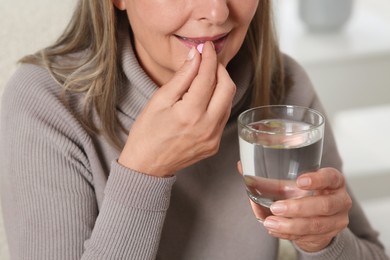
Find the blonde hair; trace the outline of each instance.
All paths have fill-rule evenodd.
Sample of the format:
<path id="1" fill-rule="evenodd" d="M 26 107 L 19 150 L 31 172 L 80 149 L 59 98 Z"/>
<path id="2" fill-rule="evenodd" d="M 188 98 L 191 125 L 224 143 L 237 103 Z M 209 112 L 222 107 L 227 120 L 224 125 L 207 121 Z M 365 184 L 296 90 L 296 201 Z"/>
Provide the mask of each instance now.
<path id="1" fill-rule="evenodd" d="M 91 133 L 103 133 L 118 149 L 123 145 L 118 136 L 118 129 L 124 130 L 119 121 L 116 112 L 116 108 L 118 96 L 118 91 L 123 75 L 123 71 L 119 62 L 117 43 L 118 36 L 117 31 L 119 23 L 128 22 L 125 12 L 115 9 L 111 0 L 80 0 L 68 25 L 63 33 L 54 44 L 33 55 L 24 57 L 20 62 L 36 64 L 47 68 L 56 80 L 63 86 L 65 91 L 84 93 L 84 112 L 81 121 Z M 276 42 L 272 23 L 271 0 L 261 0 L 258 9 L 249 29 L 246 40 L 253 57 L 254 71 L 252 100 L 254 105 L 261 105 L 279 102 L 283 97 L 285 87 L 282 60 Z M 100 120 L 100 126 L 96 126 L 92 119 L 92 108 L 94 108 Z M 76 55 L 83 50 L 82 58 Z"/>
<path id="2" fill-rule="evenodd" d="M 252 96 L 252 106 L 276 104 L 283 102 L 287 90 L 290 84 L 291 86 L 290 78 L 285 73 L 283 61 L 278 45 L 276 33 L 274 28 L 272 7 L 271 0 L 259 1 L 259 5 L 256 13 L 252 21 L 247 34 L 246 42 L 252 55 L 254 70 Z"/>

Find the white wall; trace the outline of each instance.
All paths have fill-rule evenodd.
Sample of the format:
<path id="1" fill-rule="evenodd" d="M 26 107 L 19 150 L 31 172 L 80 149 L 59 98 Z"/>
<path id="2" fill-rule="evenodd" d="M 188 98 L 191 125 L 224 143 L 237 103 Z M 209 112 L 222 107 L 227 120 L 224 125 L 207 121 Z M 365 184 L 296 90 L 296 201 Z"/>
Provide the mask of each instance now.
<path id="1" fill-rule="evenodd" d="M 26 0 L 12 1 L 4 0 L 0 0 L 0 23 L 1 27 L 0 34 L 0 90 L 2 90 L 10 76 L 15 69 L 17 60 L 27 54 L 33 53 L 39 49 L 46 46 L 55 40 L 65 26 L 70 16 L 72 10 L 77 0 L 54 1 L 46 0 L 36 0 L 32 1 Z"/>

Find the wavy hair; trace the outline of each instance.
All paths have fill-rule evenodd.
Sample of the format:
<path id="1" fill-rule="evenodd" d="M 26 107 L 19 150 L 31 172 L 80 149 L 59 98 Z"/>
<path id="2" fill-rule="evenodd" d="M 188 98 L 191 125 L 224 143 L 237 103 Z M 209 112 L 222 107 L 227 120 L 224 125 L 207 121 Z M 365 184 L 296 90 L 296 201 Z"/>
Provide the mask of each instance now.
<path id="1" fill-rule="evenodd" d="M 111 0 L 79 0 L 69 23 L 62 34 L 54 44 L 34 54 L 22 58 L 20 62 L 35 64 L 47 68 L 57 82 L 63 86 L 65 92 L 73 92 L 84 93 L 84 110 L 81 121 L 91 133 L 101 133 L 119 149 L 124 144 L 120 141 L 118 129 L 124 130 L 118 119 L 116 109 L 119 88 L 123 75 L 123 71 L 120 64 L 117 43 L 118 36 L 117 31 L 119 23 L 127 22 L 126 13 L 115 8 Z M 254 75 L 253 80 L 252 105 L 261 105 L 277 103 L 282 100 L 286 89 L 285 78 L 281 56 L 278 48 L 273 26 L 271 0 L 261 0 L 254 18 L 250 26 L 245 41 L 253 57 Z M 94 123 L 91 115 L 94 108 L 100 120 L 99 127 Z M 83 57 L 76 55 L 83 51 Z"/>

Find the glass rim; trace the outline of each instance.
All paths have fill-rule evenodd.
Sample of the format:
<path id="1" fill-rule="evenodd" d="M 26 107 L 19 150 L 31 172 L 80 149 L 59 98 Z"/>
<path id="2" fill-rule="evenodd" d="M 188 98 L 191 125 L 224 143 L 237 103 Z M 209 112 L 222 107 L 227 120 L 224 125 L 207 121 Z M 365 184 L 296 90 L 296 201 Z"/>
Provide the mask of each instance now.
<path id="1" fill-rule="evenodd" d="M 249 130 L 255 133 L 261 133 L 270 135 L 274 135 L 283 134 L 283 135 L 288 134 L 290 135 L 301 134 L 308 132 L 313 131 L 313 129 L 320 128 L 325 125 L 325 117 L 323 114 L 316 110 L 312 108 L 303 106 L 295 105 L 267 105 L 263 106 L 259 106 L 248 109 L 240 113 L 237 120 L 239 125 L 244 128 Z M 255 110 L 263 109 L 264 108 L 296 108 L 309 111 L 309 112 L 314 114 L 318 116 L 320 119 L 320 121 L 318 125 L 314 125 L 312 126 L 308 129 L 297 131 L 291 132 L 285 132 L 281 133 L 273 132 L 265 130 L 260 130 L 253 128 L 242 122 L 242 118 L 249 113 Z"/>

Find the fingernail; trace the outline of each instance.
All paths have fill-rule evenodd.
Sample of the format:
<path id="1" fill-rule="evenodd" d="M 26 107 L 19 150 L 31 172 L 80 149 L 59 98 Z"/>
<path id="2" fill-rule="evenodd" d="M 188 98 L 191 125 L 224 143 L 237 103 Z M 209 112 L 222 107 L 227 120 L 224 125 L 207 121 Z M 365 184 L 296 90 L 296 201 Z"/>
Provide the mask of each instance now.
<path id="1" fill-rule="evenodd" d="M 275 230 L 279 229 L 279 222 L 272 220 L 265 220 L 263 224 L 266 228 L 270 229 Z"/>
<path id="2" fill-rule="evenodd" d="M 263 224 L 264 220 L 260 218 L 256 218 L 259 223 Z"/>
<path id="3" fill-rule="evenodd" d="M 187 59 L 187 61 L 191 61 L 194 57 L 196 53 L 196 51 L 194 47 L 192 47 L 188 54 Z"/>
<path id="4" fill-rule="evenodd" d="M 215 46 L 213 42 L 211 41 L 210 40 L 211 45 L 215 51 Z"/>
<path id="5" fill-rule="evenodd" d="M 272 213 L 276 215 L 276 214 L 280 214 L 284 213 L 287 209 L 287 207 L 284 203 L 280 202 L 275 202 L 277 203 L 272 204 L 270 208 Z"/>
<path id="6" fill-rule="evenodd" d="M 201 44 L 197 45 L 196 49 L 197 49 L 200 54 L 202 54 L 204 45 L 202 42 Z"/>
<path id="7" fill-rule="evenodd" d="M 299 187 L 307 187 L 311 185 L 311 179 L 306 177 L 301 177 L 303 178 L 298 178 L 297 183 Z"/>

